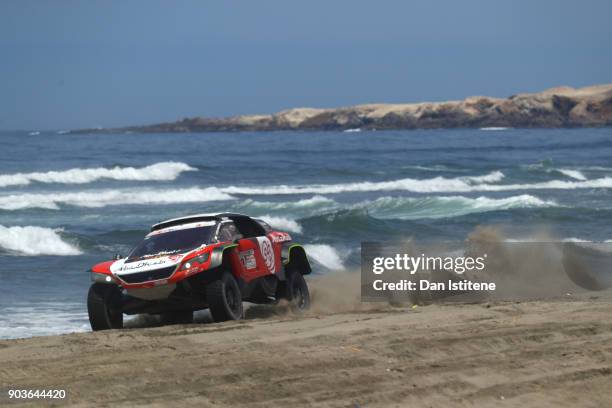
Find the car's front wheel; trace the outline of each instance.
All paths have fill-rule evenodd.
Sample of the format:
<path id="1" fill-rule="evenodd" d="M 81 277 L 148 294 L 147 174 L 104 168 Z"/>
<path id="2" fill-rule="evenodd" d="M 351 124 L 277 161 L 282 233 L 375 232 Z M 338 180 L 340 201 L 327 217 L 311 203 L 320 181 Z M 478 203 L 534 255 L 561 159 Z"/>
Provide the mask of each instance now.
<path id="1" fill-rule="evenodd" d="M 94 283 L 89 289 L 87 302 L 89 319 L 93 331 L 123 328 L 123 314 L 121 308 L 121 293 L 118 287 L 112 284 Z"/>
<path id="2" fill-rule="evenodd" d="M 302 274 L 298 272 L 293 272 L 288 276 L 286 284 L 286 297 L 290 304 L 291 310 L 298 312 L 302 312 L 310 308 L 310 296 L 308 286 Z"/>
<path id="3" fill-rule="evenodd" d="M 224 272 L 219 279 L 208 284 L 206 288 L 206 295 L 208 302 L 210 312 L 214 321 L 219 322 L 231 320 L 240 320 L 243 316 L 243 312 L 242 295 L 239 287 L 234 277 L 228 272 Z"/>

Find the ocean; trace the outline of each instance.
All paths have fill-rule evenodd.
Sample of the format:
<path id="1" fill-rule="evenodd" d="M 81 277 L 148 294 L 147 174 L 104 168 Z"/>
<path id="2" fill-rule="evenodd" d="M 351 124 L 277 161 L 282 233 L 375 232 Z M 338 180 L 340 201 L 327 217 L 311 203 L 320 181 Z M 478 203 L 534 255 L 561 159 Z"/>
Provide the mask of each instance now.
<path id="1" fill-rule="evenodd" d="M 145 235 L 150 225 L 161 220 L 192 213 L 231 211 L 261 217 L 276 228 L 290 232 L 296 241 L 304 243 L 318 274 L 358 269 L 360 242 L 417 239 L 463 240 L 480 225 L 496 228 L 507 239 L 522 240 L 544 230 L 552 239 L 602 241 L 612 240 L 612 128 L 538 130 L 493 128 L 485 129 L 389 131 L 227 133 L 201 134 L 66 134 L 62 132 L 0 132 L 3 149 L 0 170 L 0 338 L 16 338 L 90 330 L 85 306 L 91 265 L 125 253 Z"/>

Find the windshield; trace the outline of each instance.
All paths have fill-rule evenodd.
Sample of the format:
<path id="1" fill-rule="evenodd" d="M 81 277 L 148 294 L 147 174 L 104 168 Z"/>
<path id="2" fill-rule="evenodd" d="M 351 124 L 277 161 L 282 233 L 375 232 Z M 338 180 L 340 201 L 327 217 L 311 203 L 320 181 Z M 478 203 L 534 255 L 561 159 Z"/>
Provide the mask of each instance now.
<path id="1" fill-rule="evenodd" d="M 168 255 L 186 252 L 194 249 L 204 244 L 210 243 L 214 235 L 216 229 L 216 225 L 207 225 L 198 227 L 175 230 L 152 235 L 145 238 L 144 241 L 134 248 L 128 257 L 128 261 L 138 260 L 148 257 Z"/>

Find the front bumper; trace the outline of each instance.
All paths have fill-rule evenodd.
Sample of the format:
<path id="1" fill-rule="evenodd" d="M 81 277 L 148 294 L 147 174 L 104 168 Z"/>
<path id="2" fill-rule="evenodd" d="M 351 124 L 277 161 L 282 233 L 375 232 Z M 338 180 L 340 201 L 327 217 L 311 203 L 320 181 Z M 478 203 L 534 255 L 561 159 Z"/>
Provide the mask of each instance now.
<path id="1" fill-rule="evenodd" d="M 120 280 L 128 284 L 140 284 L 144 283 L 153 282 L 170 279 L 176 270 L 179 265 L 174 265 L 169 267 L 140 272 L 128 274 L 116 275 Z"/>

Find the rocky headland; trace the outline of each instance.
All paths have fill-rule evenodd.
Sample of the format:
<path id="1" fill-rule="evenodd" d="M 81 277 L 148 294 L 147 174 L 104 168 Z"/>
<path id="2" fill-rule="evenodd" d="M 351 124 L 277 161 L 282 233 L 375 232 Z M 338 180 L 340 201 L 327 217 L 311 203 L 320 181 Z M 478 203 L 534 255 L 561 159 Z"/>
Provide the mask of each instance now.
<path id="1" fill-rule="evenodd" d="M 535 128 L 584 127 L 612 126 L 612 83 L 581 88 L 559 87 L 536 93 L 517 94 L 504 99 L 482 96 L 472 96 L 461 101 L 429 102 L 401 104 L 369 104 L 329 109 L 309 108 L 295 108 L 272 114 L 234 116 L 221 118 L 203 117 L 186 118 L 175 122 L 107 129 L 84 129 L 73 132 L 212 132 L 225 131 L 336 130 L 359 129 L 363 130 L 457 128 L 504 127 Z"/>

